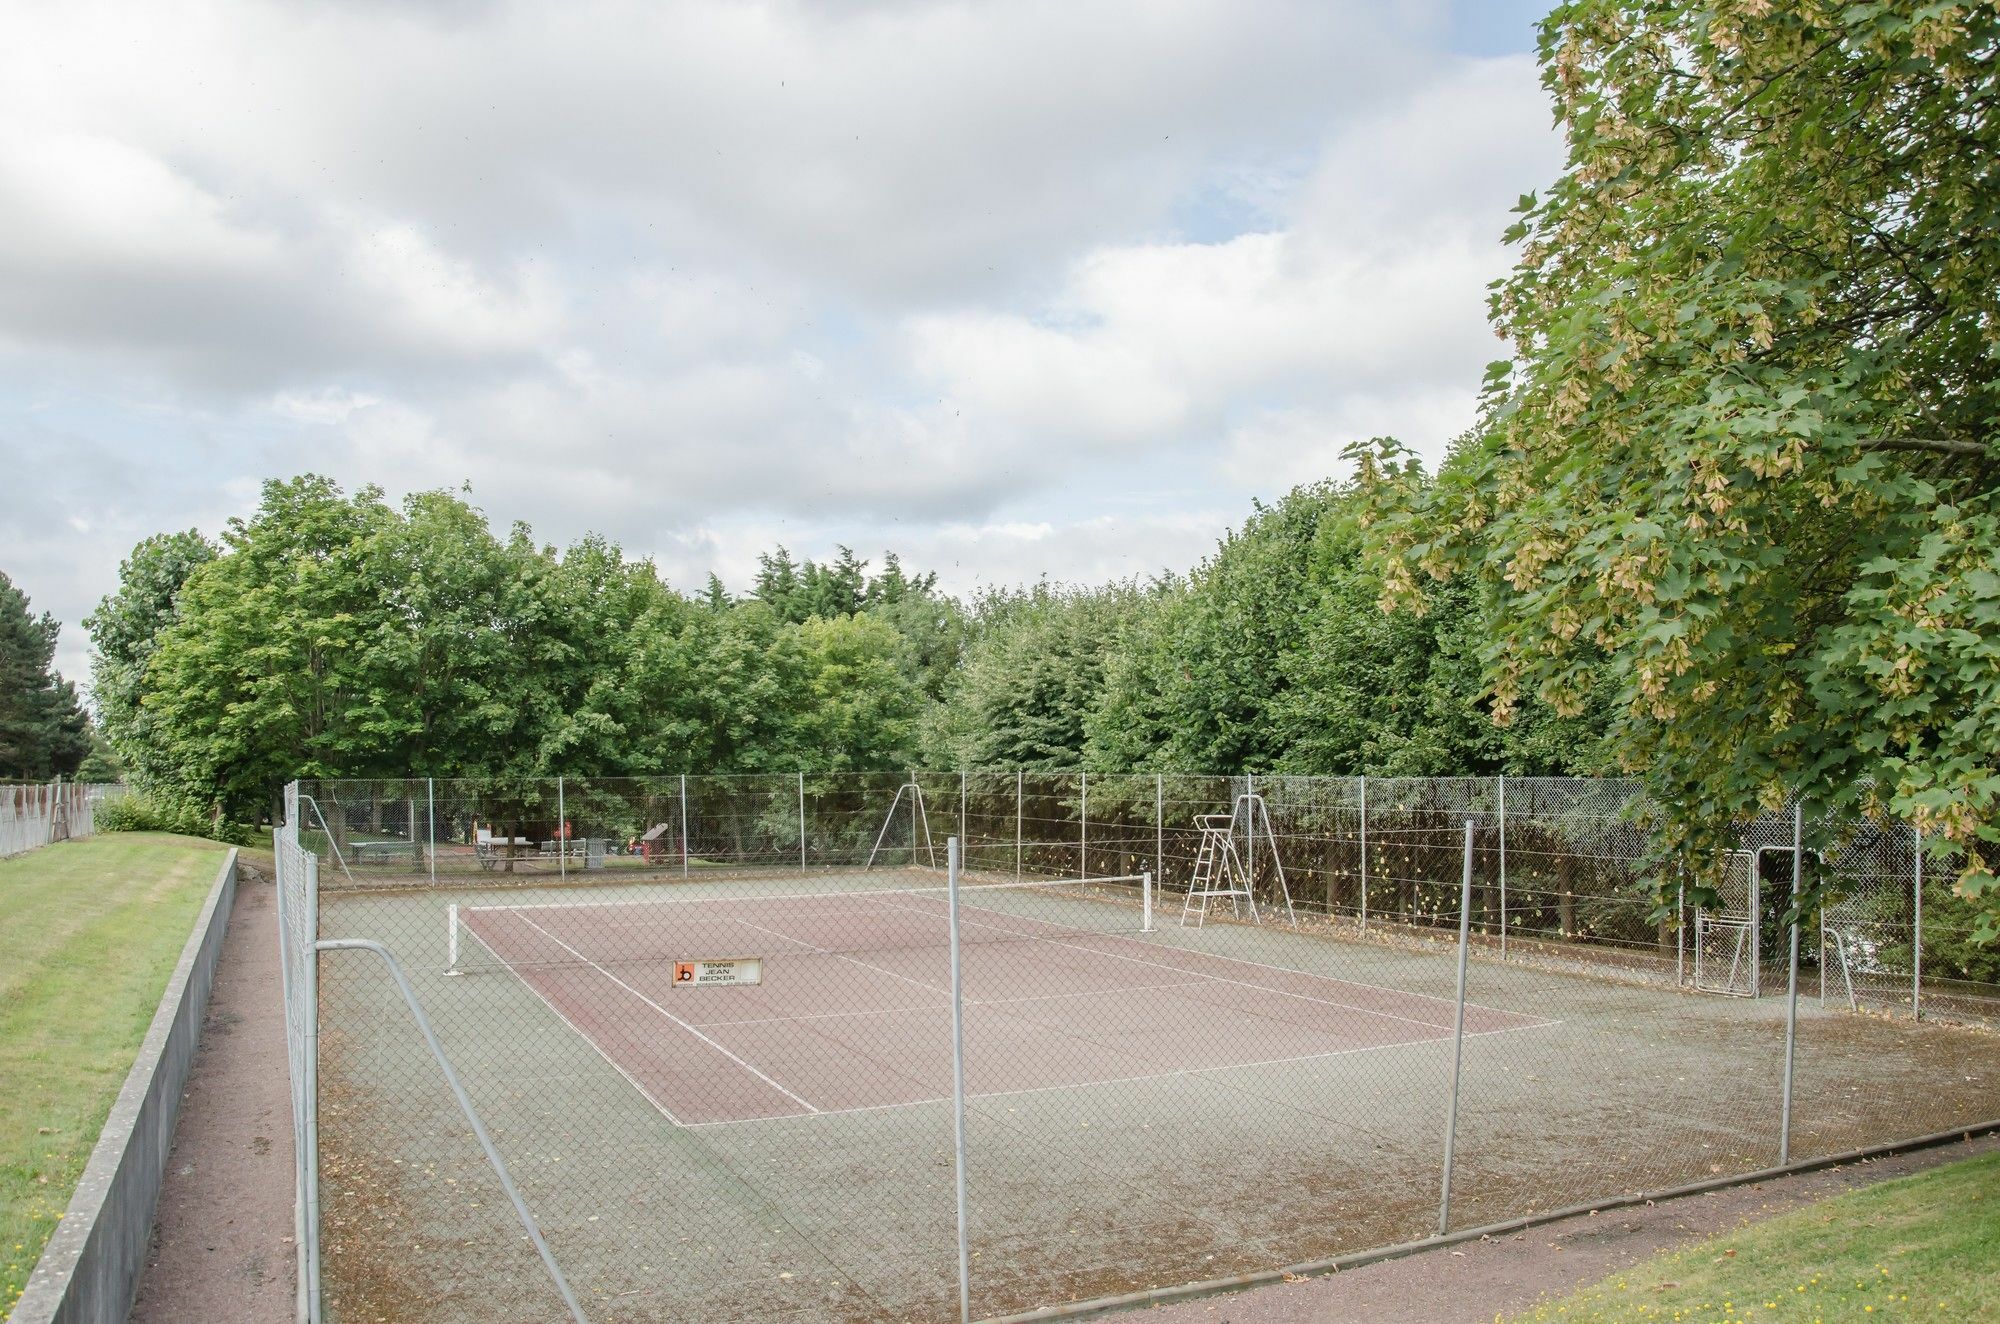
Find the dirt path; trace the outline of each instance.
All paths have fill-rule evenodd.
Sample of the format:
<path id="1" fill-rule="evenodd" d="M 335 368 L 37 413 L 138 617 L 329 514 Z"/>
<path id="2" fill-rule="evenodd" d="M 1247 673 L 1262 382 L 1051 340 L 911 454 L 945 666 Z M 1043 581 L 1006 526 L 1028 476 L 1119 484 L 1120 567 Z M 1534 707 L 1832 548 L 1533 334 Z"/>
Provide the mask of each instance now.
<path id="1" fill-rule="evenodd" d="M 1332 1324 L 1364 1319 L 1373 1324 L 1486 1324 L 1602 1278 L 1651 1255 L 1859 1187 L 2000 1148 L 2000 1135 L 1666 1202 L 1582 1216 L 1492 1240 L 1439 1249 L 1306 1281 L 1286 1283 L 1133 1312 L 1149 1324 Z"/>
<path id="2" fill-rule="evenodd" d="M 223 1324 L 282 1324 L 292 1318 L 294 1301 L 293 1158 L 274 898 L 268 870 L 245 858 L 232 920 L 225 936 L 201 1038 L 180 1113 L 155 1220 L 152 1244 L 131 1319 L 146 1324 L 199 1320 Z"/>

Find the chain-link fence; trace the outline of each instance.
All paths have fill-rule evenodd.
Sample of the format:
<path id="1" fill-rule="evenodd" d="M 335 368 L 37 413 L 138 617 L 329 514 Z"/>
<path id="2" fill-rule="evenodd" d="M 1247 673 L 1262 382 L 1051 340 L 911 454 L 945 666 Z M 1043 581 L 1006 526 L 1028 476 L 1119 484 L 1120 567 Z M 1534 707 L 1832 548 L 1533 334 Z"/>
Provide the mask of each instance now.
<path id="1" fill-rule="evenodd" d="M 125 793 L 123 785 L 56 781 L 48 783 L 0 784 L 0 858 L 24 853 L 59 841 L 89 837 L 96 832 L 95 813 L 99 806 Z"/>
<path id="2" fill-rule="evenodd" d="M 306 782 L 291 788 L 277 846 L 300 1177 L 301 1311 L 312 1318 L 985 1318 L 1323 1261 L 1351 1252 L 2000 1119 L 2000 984 L 1907 827 L 1809 817 L 1791 805 L 1734 829 L 1740 848 L 1722 862 L 1660 859 L 1640 826 L 1637 788 L 1614 781 L 1100 775 L 1003 772 Z M 1790 938 L 1790 888 L 1810 870 L 1835 900 Z"/>

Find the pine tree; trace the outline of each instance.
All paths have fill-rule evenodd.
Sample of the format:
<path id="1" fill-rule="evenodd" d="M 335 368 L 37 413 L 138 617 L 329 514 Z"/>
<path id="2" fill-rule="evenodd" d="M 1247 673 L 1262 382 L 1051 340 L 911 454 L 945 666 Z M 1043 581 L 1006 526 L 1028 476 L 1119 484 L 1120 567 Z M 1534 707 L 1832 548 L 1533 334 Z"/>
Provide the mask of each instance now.
<path id="1" fill-rule="evenodd" d="M 89 723 L 72 684 L 54 671 L 52 664 L 60 627 L 51 614 L 33 615 L 27 598 L 4 573 L 0 573 L 0 779 L 44 780 L 57 775 L 73 775 L 90 749 Z"/>

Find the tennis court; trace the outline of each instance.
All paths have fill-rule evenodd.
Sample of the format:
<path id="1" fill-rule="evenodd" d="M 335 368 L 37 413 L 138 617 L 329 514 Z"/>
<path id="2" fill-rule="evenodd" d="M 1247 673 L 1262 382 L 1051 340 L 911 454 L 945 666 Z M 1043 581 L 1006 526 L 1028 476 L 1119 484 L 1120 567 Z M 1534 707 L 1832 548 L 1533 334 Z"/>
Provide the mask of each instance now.
<path id="1" fill-rule="evenodd" d="M 318 935 L 377 939 L 395 954 L 592 1323 L 692 1318 L 938 1320 L 958 1315 L 955 1174 L 964 1171 L 973 1315 L 987 1317 L 1311 1260 L 1434 1234 L 1445 1176 L 1441 1155 L 1457 1071 L 1455 937 L 1323 914 L 1181 923 L 1185 883 L 1155 899 L 1139 878 L 966 871 L 959 890 L 966 1089 L 963 1159 L 955 1157 L 949 900 L 927 855 L 869 869 L 863 848 L 846 859 L 769 862 L 738 856 L 555 876 L 322 871 Z M 1786 1030 L 1784 999 L 1710 997 L 1664 980 L 1522 945 L 1508 958 L 1474 943 L 1467 977 L 1451 1227 L 1766 1166 L 1776 1161 Z M 321 961 L 316 1003 L 324 1292 L 330 1320 L 562 1318 L 560 1302 L 391 980 L 366 956 L 335 952 Z M 1795 1158 L 1989 1118 L 2000 1072 L 2000 1036 L 1862 1014 L 1811 997 L 1800 1008 L 1790 1137 Z"/>
<path id="2" fill-rule="evenodd" d="M 467 962 L 475 972 L 496 964 L 524 982 L 674 1124 L 685 1126 L 895 1107 L 948 1099 L 952 1088 L 949 908 L 937 890 L 896 890 L 688 901 L 487 905 L 457 911 L 457 920 L 488 960 Z M 961 912 L 967 1040 L 981 1047 L 968 1065 L 967 1092 L 980 1097 L 1311 1060 L 1450 1038 L 1456 1010 L 1451 1000 L 1156 944 L 1084 926 L 1119 914 L 1100 884 L 981 885 L 966 889 Z M 1466 1007 L 1466 1033 L 1483 1035 L 1547 1025 L 1550 1021 L 1473 1004 Z M 696 962 L 755 964 L 756 983 L 693 981 Z"/>

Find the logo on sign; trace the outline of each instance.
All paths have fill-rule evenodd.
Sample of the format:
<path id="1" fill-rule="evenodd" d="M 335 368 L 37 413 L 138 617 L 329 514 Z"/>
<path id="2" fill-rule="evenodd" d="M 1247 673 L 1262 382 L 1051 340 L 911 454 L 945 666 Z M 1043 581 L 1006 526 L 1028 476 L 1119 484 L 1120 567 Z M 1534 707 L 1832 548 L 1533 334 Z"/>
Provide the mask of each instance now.
<path id="1" fill-rule="evenodd" d="M 761 983 L 761 959 L 754 957 L 682 961 L 674 963 L 673 986 L 677 988 L 755 985 Z"/>

